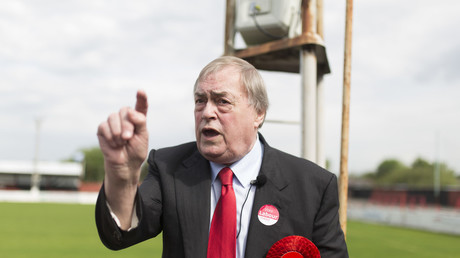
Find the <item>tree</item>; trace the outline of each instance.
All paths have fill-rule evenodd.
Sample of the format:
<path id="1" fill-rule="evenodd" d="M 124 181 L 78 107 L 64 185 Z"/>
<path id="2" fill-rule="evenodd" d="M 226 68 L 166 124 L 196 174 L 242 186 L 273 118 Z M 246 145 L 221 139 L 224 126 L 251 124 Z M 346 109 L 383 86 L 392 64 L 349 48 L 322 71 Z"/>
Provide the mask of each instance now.
<path id="1" fill-rule="evenodd" d="M 89 148 L 80 149 L 84 156 L 84 162 L 85 172 L 84 181 L 97 182 L 102 182 L 104 178 L 104 158 L 102 152 L 99 147 L 91 147 Z"/>
<path id="2" fill-rule="evenodd" d="M 104 178 L 105 169 L 104 168 L 104 158 L 102 152 L 98 146 L 94 147 L 84 148 L 79 151 L 84 155 L 83 161 L 85 169 L 85 175 L 82 181 L 93 182 L 102 182 Z M 145 161 L 141 169 L 141 176 L 140 181 L 147 175 L 148 171 L 148 165 Z"/>
<path id="3" fill-rule="evenodd" d="M 386 160 L 381 163 L 377 169 L 376 173 L 375 182 L 378 185 L 403 185 L 415 188 L 421 188 L 432 187 L 434 183 L 434 168 L 436 164 L 432 164 L 424 159 L 419 157 L 411 164 L 411 167 L 407 167 L 397 160 Z M 454 171 L 448 168 L 446 164 L 439 164 L 440 178 L 440 186 L 455 185 L 457 182 Z"/>
<path id="4" fill-rule="evenodd" d="M 406 166 L 398 160 L 394 159 L 387 159 L 380 163 L 380 164 L 377 169 L 376 173 L 376 177 L 378 178 L 382 178 L 391 173 L 398 170 L 402 170 L 406 169 Z"/>
<path id="5" fill-rule="evenodd" d="M 141 168 L 140 182 L 142 182 L 145 177 L 147 176 L 149 168 L 149 166 L 147 162 L 144 162 Z"/>
<path id="6" fill-rule="evenodd" d="M 433 169 L 433 168 L 432 164 L 431 164 L 427 161 L 420 157 L 418 157 L 412 164 L 412 169 Z"/>

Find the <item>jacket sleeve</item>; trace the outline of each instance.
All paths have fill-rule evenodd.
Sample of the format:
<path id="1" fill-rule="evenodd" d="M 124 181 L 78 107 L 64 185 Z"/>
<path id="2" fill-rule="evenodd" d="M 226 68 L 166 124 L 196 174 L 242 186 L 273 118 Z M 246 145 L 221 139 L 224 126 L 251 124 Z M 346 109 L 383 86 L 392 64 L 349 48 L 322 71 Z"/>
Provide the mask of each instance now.
<path id="1" fill-rule="evenodd" d="M 339 206 L 338 194 L 337 179 L 335 175 L 333 175 L 326 187 L 322 199 L 320 208 L 315 218 L 313 236 L 313 242 L 315 242 L 320 252 L 322 258 L 341 258 L 348 257 L 348 253 L 343 232 L 340 225 L 338 212 Z"/>
<path id="2" fill-rule="evenodd" d="M 138 230 L 125 231 L 120 229 L 115 221 L 112 217 L 109 209 L 107 205 L 105 193 L 103 184 L 100 190 L 96 204 L 96 224 L 100 238 L 103 244 L 108 248 L 114 250 L 119 250 L 134 244 L 135 243 L 127 244 L 134 241 L 132 240 L 136 237 L 135 232 Z M 140 198 L 136 198 L 137 201 Z M 138 205 L 136 203 L 136 208 Z"/>
<path id="3" fill-rule="evenodd" d="M 108 248 L 114 250 L 119 250 L 133 245 L 156 236 L 161 232 L 162 228 L 161 218 L 162 214 L 161 191 L 159 172 L 153 162 L 150 162 L 153 158 L 154 151 L 152 151 L 149 160 L 149 172 L 141 187 L 137 191 L 135 201 L 136 212 L 139 220 L 138 226 L 132 230 L 126 231 L 120 229 L 113 218 L 107 205 L 105 193 L 103 184 L 99 193 L 95 209 L 95 214 L 96 224 L 99 236 L 103 244 Z"/>

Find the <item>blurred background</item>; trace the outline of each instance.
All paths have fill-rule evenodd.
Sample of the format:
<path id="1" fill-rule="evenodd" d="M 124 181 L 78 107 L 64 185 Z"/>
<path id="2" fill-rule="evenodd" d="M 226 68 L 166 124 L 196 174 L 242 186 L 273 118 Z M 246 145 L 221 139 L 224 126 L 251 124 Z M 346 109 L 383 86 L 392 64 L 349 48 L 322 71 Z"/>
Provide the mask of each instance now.
<path id="1" fill-rule="evenodd" d="M 97 191 L 103 176 L 102 161 L 96 137 L 97 126 L 120 107 L 134 105 L 137 89 L 145 89 L 149 98 L 148 124 L 151 148 L 160 148 L 194 140 L 193 100 L 192 87 L 202 67 L 223 53 L 225 0 L 173 1 L 113 1 L 1 0 L 0 8 L 0 171 L 28 171 L 47 165 L 56 167 L 43 169 L 60 173 L 66 170 L 71 181 L 58 183 L 51 172 L 42 177 L 42 189 Z M 460 208 L 459 180 L 460 174 L 460 73 L 460 35 L 458 31 L 460 2 L 452 0 L 427 1 L 367 0 L 354 3 L 349 152 L 350 208 L 361 207 L 349 216 L 360 219 L 377 220 L 375 215 L 366 210 L 367 204 L 387 207 L 420 207 L 442 209 L 457 213 Z M 332 72 L 324 77 L 325 87 L 325 149 L 328 170 L 339 174 L 345 13 L 345 1 L 324 0 L 325 47 Z M 262 71 L 271 104 L 266 119 L 300 121 L 300 75 Z M 300 125 L 266 123 L 261 131 L 270 145 L 294 155 L 300 156 Z M 17 176 L 0 178 L 0 187 L 8 189 L 29 189 L 31 180 Z M 449 226 L 460 224 L 455 214 L 448 213 Z M 78 165 L 74 170 L 64 166 L 63 161 Z M 13 193 L 1 191 L 0 196 L 4 200 Z M 244 46 L 243 40 L 237 35 L 236 46 Z M 398 218 L 408 215 L 390 215 Z"/>
<path id="2" fill-rule="evenodd" d="M 192 86 L 201 68 L 210 61 L 223 53 L 225 1 L 202 0 L 198 1 L 57 1 L 53 0 L 33 1 L 4 0 L 0 4 L 0 99 L 0 160 L 30 160 L 34 158 L 34 145 L 37 119 L 41 120 L 39 156 L 41 160 L 60 160 L 72 157 L 82 148 L 97 146 L 96 132 L 98 124 L 121 107 L 134 104 L 136 89 L 144 89 L 148 93 L 150 104 L 148 125 L 151 136 L 151 148 L 158 148 L 194 140 Z M 460 56 L 460 35 L 456 33 L 460 18 L 457 14 L 460 4 L 455 0 L 425 1 L 370 0 L 355 3 L 354 9 L 350 127 L 350 172 L 358 174 L 374 170 L 382 160 L 394 157 L 409 165 L 419 156 L 431 162 L 435 161 L 437 145 L 439 159 L 455 171 L 460 171 L 460 121 L 459 117 L 460 79 L 457 60 Z M 345 1 L 324 1 L 325 44 L 332 73 L 325 76 L 325 148 L 331 171 L 338 172 L 341 117 Z M 271 104 L 267 119 L 300 120 L 300 75 L 263 71 Z M 300 127 L 293 125 L 267 124 L 262 130 L 270 144 L 295 155 L 300 153 Z"/>

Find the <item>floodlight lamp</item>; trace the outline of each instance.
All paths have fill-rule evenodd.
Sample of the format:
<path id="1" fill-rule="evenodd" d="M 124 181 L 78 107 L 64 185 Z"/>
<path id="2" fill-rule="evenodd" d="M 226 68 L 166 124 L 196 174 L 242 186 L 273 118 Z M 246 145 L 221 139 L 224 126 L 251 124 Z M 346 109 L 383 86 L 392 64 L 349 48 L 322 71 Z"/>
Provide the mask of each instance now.
<path id="1" fill-rule="evenodd" d="M 300 12 L 301 0 L 238 0 L 236 8 L 236 29 L 241 35 L 243 39 L 248 46 L 261 44 L 267 42 L 293 36 L 300 35 L 301 31 L 301 23 Z"/>

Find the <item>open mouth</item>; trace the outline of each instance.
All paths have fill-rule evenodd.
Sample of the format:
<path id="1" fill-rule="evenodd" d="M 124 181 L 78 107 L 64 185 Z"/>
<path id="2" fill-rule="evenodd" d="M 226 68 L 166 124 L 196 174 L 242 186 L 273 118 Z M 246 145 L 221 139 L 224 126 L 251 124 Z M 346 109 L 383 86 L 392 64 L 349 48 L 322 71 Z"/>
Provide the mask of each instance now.
<path id="1" fill-rule="evenodd" d="M 202 132 L 205 137 L 212 137 L 216 136 L 220 134 L 217 130 L 211 129 L 203 129 Z"/>

